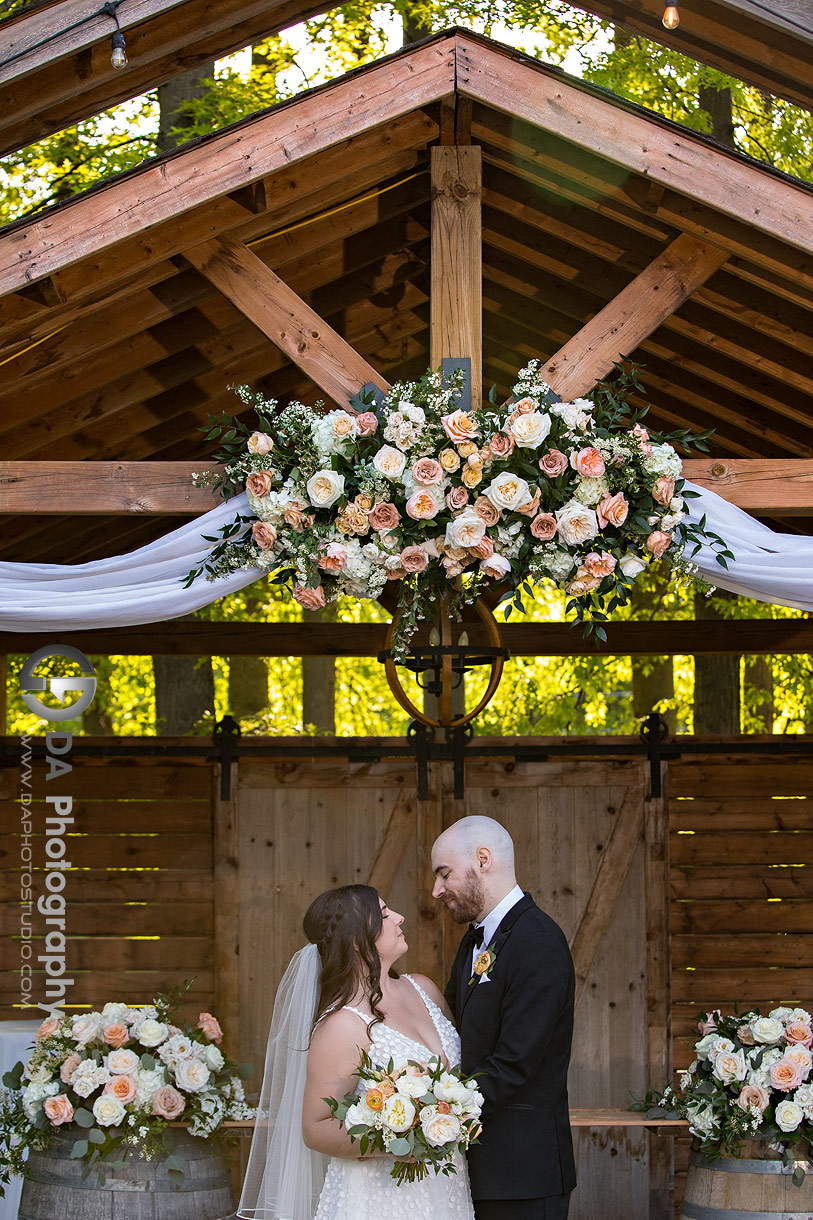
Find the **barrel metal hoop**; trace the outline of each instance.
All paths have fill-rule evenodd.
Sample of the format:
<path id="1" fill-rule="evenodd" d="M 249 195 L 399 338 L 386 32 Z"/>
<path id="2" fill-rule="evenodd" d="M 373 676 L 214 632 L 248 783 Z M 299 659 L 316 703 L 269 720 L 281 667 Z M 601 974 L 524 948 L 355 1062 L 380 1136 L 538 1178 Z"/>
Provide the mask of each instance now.
<path id="1" fill-rule="evenodd" d="M 813 1172 L 813 1164 L 809 1161 L 796 1160 L 793 1167 L 786 1169 L 782 1160 L 725 1158 L 710 1160 L 699 1153 L 692 1151 L 689 1158 L 690 1165 L 713 1170 L 721 1170 L 727 1172 L 769 1174 L 785 1175 L 790 1177 L 796 1167 L 804 1169 L 805 1173 Z"/>
<path id="2" fill-rule="evenodd" d="M 707 1207 L 692 1203 L 688 1203 L 684 1200 L 681 1210 L 681 1220 L 811 1220 L 809 1209 L 804 1208 L 800 1211 L 762 1212 L 737 1210 L 715 1207 Z"/>

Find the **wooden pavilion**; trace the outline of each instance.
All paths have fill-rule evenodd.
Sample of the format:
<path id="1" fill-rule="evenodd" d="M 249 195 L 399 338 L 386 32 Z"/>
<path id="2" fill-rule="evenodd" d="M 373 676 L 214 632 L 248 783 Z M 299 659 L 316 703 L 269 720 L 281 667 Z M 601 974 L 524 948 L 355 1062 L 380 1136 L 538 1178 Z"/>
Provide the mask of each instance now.
<path id="1" fill-rule="evenodd" d="M 717 429 L 715 458 L 687 464 L 689 475 L 784 529 L 807 529 L 813 502 L 810 351 L 813 347 L 813 191 L 801 183 L 482 37 L 454 29 L 197 142 L 0 232 L 0 502 L 4 560 L 78 561 L 132 549 L 212 503 L 189 479 L 207 456 L 197 426 L 220 407 L 236 407 L 227 385 L 246 380 L 275 398 L 328 399 L 348 409 L 360 388 L 415 375 L 444 358 L 471 356 L 475 398 L 492 383 L 505 395 L 519 366 L 539 356 L 561 395 L 586 393 L 622 354 L 644 363 L 657 424 Z M 431 905 L 426 853 L 437 831 L 464 811 L 499 815 L 523 844 L 524 882 L 564 926 L 573 943 L 580 993 L 572 1100 L 582 1110 L 624 1105 L 629 1094 L 668 1078 L 674 1032 L 686 1034 L 696 1005 L 804 998 L 810 942 L 812 764 L 773 740 L 740 759 L 734 741 L 674 751 L 671 761 L 608 739 L 564 743 L 481 739 L 469 765 L 465 806 L 453 798 L 446 764 L 432 767 L 428 799 L 417 801 L 413 765 L 398 742 L 243 741 L 238 761 L 188 740 L 78 742 L 72 782 L 77 814 L 72 942 L 76 1004 L 134 998 L 195 972 L 195 1000 L 213 1005 L 248 1057 L 260 1061 L 272 991 L 298 938 L 297 920 L 311 893 L 351 878 L 372 879 L 409 918 L 417 968 L 442 977 L 456 934 Z M 376 627 L 181 624 L 65 635 L 85 651 L 369 655 L 381 645 Z M 581 1186 L 574 1217 L 670 1214 L 671 1145 L 640 1127 L 585 1124 L 579 1140 Z M 724 624 L 727 638 L 679 635 L 677 624 L 611 637 L 614 651 L 800 651 L 810 646 L 807 621 Z M 536 625 L 518 627 L 510 648 L 530 654 L 575 650 L 576 640 Z M 0 633 L 0 653 L 28 652 L 51 637 Z M 5 742 L 4 797 L 13 798 L 19 743 Z M 0 1001 L 14 1005 L 18 979 L 5 970 Z M 13 823 L 0 848 L 15 869 Z M 9 926 L 17 905 L 2 904 Z"/>

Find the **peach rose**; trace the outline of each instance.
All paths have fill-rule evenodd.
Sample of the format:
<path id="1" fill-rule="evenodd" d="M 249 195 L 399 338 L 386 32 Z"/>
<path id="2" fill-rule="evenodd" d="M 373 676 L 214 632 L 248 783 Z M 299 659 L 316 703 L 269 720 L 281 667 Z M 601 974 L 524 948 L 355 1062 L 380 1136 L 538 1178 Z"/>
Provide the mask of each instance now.
<path id="1" fill-rule="evenodd" d="M 498 522 L 501 516 L 500 512 L 485 495 L 477 496 L 473 506 L 474 510 L 483 520 L 487 526 L 493 526 Z"/>
<path id="2" fill-rule="evenodd" d="M 500 432 L 493 434 L 489 442 L 488 448 L 493 455 L 499 457 L 505 457 L 510 456 L 515 447 L 514 437 L 509 434 Z"/>
<path id="3" fill-rule="evenodd" d="M 473 466 L 467 464 L 462 470 L 461 478 L 465 486 L 472 489 L 476 487 L 482 482 L 483 474 L 481 466 Z"/>
<path id="4" fill-rule="evenodd" d="M 473 414 L 458 409 L 448 415 L 441 417 L 441 422 L 448 437 L 455 443 L 465 442 L 469 441 L 478 434 L 478 424 Z"/>
<path id="5" fill-rule="evenodd" d="M 784 1092 L 788 1092 L 800 1086 L 803 1080 L 803 1070 L 800 1064 L 792 1061 L 785 1057 L 772 1064 L 770 1068 L 770 1080 L 773 1087 Z"/>
<path id="6" fill-rule="evenodd" d="M 305 522 L 305 511 L 304 507 L 299 501 L 293 500 L 289 504 L 285 509 L 283 515 L 283 520 L 289 525 L 297 531 L 301 531 Z"/>
<path id="7" fill-rule="evenodd" d="M 444 471 L 452 473 L 459 469 L 461 462 L 460 456 L 454 449 L 444 449 L 439 456 L 439 461 Z"/>
<path id="8" fill-rule="evenodd" d="M 326 600 L 323 588 L 321 585 L 314 587 L 295 585 L 293 589 L 293 595 L 296 601 L 305 609 L 310 610 L 314 610 L 322 608 L 326 605 Z"/>
<path id="9" fill-rule="evenodd" d="M 417 489 L 409 498 L 406 503 L 406 512 L 413 520 L 431 520 L 439 513 L 439 504 L 429 490 Z"/>
<path id="10" fill-rule="evenodd" d="M 444 555 L 441 561 L 443 567 L 449 577 L 454 577 L 460 575 L 463 570 L 463 564 L 459 561 L 448 555 Z"/>
<path id="11" fill-rule="evenodd" d="M 638 437 L 641 443 L 641 449 L 644 455 L 650 455 L 652 447 L 649 443 L 649 434 L 646 428 L 645 428 L 637 422 L 632 429 L 632 433 Z"/>
<path id="12" fill-rule="evenodd" d="M 511 566 L 509 561 L 501 554 L 495 551 L 492 555 L 481 561 L 480 568 L 483 573 L 494 578 L 500 578 L 505 576 L 510 570 Z"/>
<path id="13" fill-rule="evenodd" d="M 471 441 L 464 441 L 458 445 L 458 453 L 462 458 L 466 459 L 479 452 L 477 444 Z"/>
<path id="14" fill-rule="evenodd" d="M 583 477 L 599 477 L 605 473 L 606 468 L 603 456 L 596 447 L 586 447 L 570 455 L 570 465 Z"/>
<path id="15" fill-rule="evenodd" d="M 627 518 L 629 507 L 623 492 L 618 492 L 612 496 L 607 492 L 595 510 L 600 527 L 605 528 L 608 524 L 619 528 Z"/>
<path id="16" fill-rule="evenodd" d="M 129 1034 L 129 1028 L 122 1022 L 115 1022 L 104 1026 L 102 1033 L 102 1037 L 103 1041 L 115 1049 L 119 1048 L 128 1040 Z"/>
<path id="17" fill-rule="evenodd" d="M 404 578 L 407 574 L 406 570 L 401 566 L 394 568 L 388 568 L 386 571 L 386 576 L 387 580 L 398 580 Z"/>
<path id="18" fill-rule="evenodd" d="M 517 506 L 516 510 L 518 513 L 532 517 L 537 513 L 541 497 L 541 489 L 537 487 L 532 498 Z"/>
<path id="19" fill-rule="evenodd" d="M 270 473 L 266 471 L 260 471 L 249 474 L 246 481 L 246 487 L 249 492 L 257 498 L 263 498 L 267 496 L 272 486 L 272 478 Z"/>
<path id="20" fill-rule="evenodd" d="M 43 1104 L 43 1109 L 52 1126 L 57 1126 L 73 1120 L 74 1110 L 68 1098 L 64 1093 L 46 1098 Z"/>
<path id="21" fill-rule="evenodd" d="M 557 529 L 557 523 L 555 517 L 549 513 L 542 513 L 535 517 L 531 523 L 530 529 L 531 535 L 541 541 L 549 541 L 555 536 Z"/>
<path id="22" fill-rule="evenodd" d="M 153 1095 L 152 1099 L 153 1107 L 153 1113 L 168 1120 L 176 1119 L 183 1113 L 185 1106 L 185 1098 L 172 1086 L 166 1085 L 158 1088 Z"/>
<path id="23" fill-rule="evenodd" d="M 767 1108 L 769 1101 L 767 1094 L 760 1086 L 751 1084 L 752 1085 L 745 1085 L 742 1089 L 736 1103 L 742 1110 L 746 1111 L 754 1107 L 758 1108 L 761 1113 Z"/>
<path id="24" fill-rule="evenodd" d="M 135 1079 L 129 1075 L 119 1075 L 113 1077 L 107 1081 L 104 1087 L 103 1092 L 107 1094 L 111 1094 L 115 1097 L 125 1106 L 136 1097 L 137 1087 Z"/>
<path id="25" fill-rule="evenodd" d="M 810 1047 L 813 1042 L 813 1032 L 810 1025 L 801 1021 L 791 1021 L 786 1025 L 785 1032 L 785 1037 L 788 1043 L 799 1044 Z"/>
<path id="26" fill-rule="evenodd" d="M 547 477 L 552 478 L 556 477 L 564 472 L 568 466 L 568 460 L 565 454 L 556 449 L 551 449 L 539 460 L 539 468 Z"/>
<path id="27" fill-rule="evenodd" d="M 273 526 L 261 521 L 256 521 L 252 526 L 252 533 L 254 540 L 260 548 L 265 551 L 271 551 L 277 540 L 277 533 Z"/>
<path id="28" fill-rule="evenodd" d="M 432 458 L 424 457 L 415 462 L 411 469 L 412 476 L 417 483 L 426 486 L 435 485 L 443 479 L 443 469 L 439 462 Z"/>
<path id="29" fill-rule="evenodd" d="M 365 437 L 374 434 L 378 426 L 378 417 L 372 412 L 363 412 L 356 416 L 357 434 L 360 437 Z"/>
<path id="30" fill-rule="evenodd" d="M 787 1061 L 798 1065 L 802 1072 L 804 1080 L 806 1079 L 813 1065 L 813 1058 L 809 1049 L 801 1043 L 790 1044 L 785 1048 L 784 1057 Z"/>
<path id="31" fill-rule="evenodd" d="M 408 573 L 416 573 L 425 570 L 428 564 L 428 557 L 424 549 L 421 546 L 413 545 L 407 547 L 402 550 L 400 558 L 403 569 Z"/>
<path id="32" fill-rule="evenodd" d="M 379 1082 L 377 1087 L 384 1100 L 396 1092 L 395 1084 L 389 1079 L 385 1078 Z"/>
<path id="33" fill-rule="evenodd" d="M 68 1084 L 75 1070 L 82 1061 L 82 1056 L 76 1052 L 72 1052 L 64 1061 L 60 1068 L 60 1077 L 63 1082 Z"/>
<path id="34" fill-rule="evenodd" d="M 518 416 L 534 412 L 537 408 L 537 404 L 530 397 L 525 397 L 514 404 L 514 414 Z"/>
<path id="35" fill-rule="evenodd" d="M 482 559 L 486 559 L 490 558 L 494 550 L 494 546 L 492 541 L 489 537 L 484 535 L 480 542 L 471 548 L 471 553 L 476 556 Z"/>
<path id="36" fill-rule="evenodd" d="M 616 560 L 609 552 L 591 552 L 584 559 L 583 565 L 591 576 L 602 578 L 612 573 L 616 566 Z"/>
<path id="37" fill-rule="evenodd" d="M 333 573 L 339 572 L 345 567 L 347 559 L 347 549 L 340 543 L 332 542 L 327 545 L 317 563 L 317 566 L 323 570 Z"/>
<path id="38" fill-rule="evenodd" d="M 208 1012 L 201 1012 L 199 1016 L 198 1026 L 202 1031 L 205 1037 L 211 1041 L 218 1042 L 223 1038 L 223 1031 L 218 1021 L 213 1015 Z"/>
<path id="39" fill-rule="evenodd" d="M 34 1036 L 34 1040 L 37 1041 L 51 1036 L 57 1032 L 59 1028 L 59 1017 L 50 1017 L 42 1022 L 38 1028 Z"/>
<path id="40" fill-rule="evenodd" d="M 396 528 L 400 519 L 400 513 L 396 506 L 389 502 L 380 502 L 374 506 L 368 517 L 369 524 L 376 532 L 384 532 Z"/>
<path id="41" fill-rule="evenodd" d="M 675 481 L 673 477 L 661 476 L 656 481 L 652 489 L 652 495 L 655 502 L 663 506 L 668 506 L 674 495 L 675 491 Z"/>
<path id="42" fill-rule="evenodd" d="M 256 455 L 266 455 L 273 449 L 274 445 L 272 437 L 267 434 L 260 432 L 255 432 L 248 438 L 247 447 L 250 453 Z"/>
<path id="43" fill-rule="evenodd" d="M 672 536 L 670 533 L 656 530 L 649 535 L 646 541 L 646 547 L 652 554 L 657 559 L 661 557 L 672 543 Z"/>
<path id="44" fill-rule="evenodd" d="M 445 498 L 446 503 L 450 510 L 455 511 L 464 508 L 468 502 L 468 492 L 466 488 L 458 486 L 450 489 Z"/>

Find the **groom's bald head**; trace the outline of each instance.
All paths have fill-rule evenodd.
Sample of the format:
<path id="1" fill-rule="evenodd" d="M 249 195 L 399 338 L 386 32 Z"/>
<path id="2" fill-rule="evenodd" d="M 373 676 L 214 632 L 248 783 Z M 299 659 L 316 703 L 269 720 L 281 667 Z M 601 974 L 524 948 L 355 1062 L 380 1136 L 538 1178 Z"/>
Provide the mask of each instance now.
<path id="1" fill-rule="evenodd" d="M 432 852 L 432 866 L 435 879 L 433 895 L 443 899 L 456 921 L 462 923 L 483 918 L 516 884 L 514 868 L 514 846 L 510 833 L 498 822 L 485 816 L 470 816 L 459 820 L 442 833 L 435 842 Z"/>
<path id="2" fill-rule="evenodd" d="M 510 834 L 500 823 L 491 818 L 483 816 L 467 816 L 453 824 L 438 837 L 433 849 L 433 863 L 435 851 L 453 850 L 474 860 L 479 849 L 484 848 L 490 852 L 494 866 L 500 871 L 509 870 L 513 873 L 514 865 L 514 845 Z"/>

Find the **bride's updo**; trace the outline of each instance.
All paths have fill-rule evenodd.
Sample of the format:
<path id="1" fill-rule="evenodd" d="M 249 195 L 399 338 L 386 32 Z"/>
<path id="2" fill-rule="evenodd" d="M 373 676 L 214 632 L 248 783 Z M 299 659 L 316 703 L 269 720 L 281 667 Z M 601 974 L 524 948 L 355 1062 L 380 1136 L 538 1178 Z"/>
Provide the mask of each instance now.
<path id="1" fill-rule="evenodd" d="M 382 994 L 380 982 L 381 964 L 376 945 L 383 926 L 379 895 L 375 889 L 367 885 L 353 884 L 326 891 L 313 900 L 305 914 L 303 924 L 305 934 L 310 942 L 317 945 L 321 960 L 321 992 L 314 1020 L 314 1026 L 324 1014 L 348 1003 L 361 988 L 368 998 L 373 1016 L 369 1027 L 385 1019 L 378 1007 Z"/>

